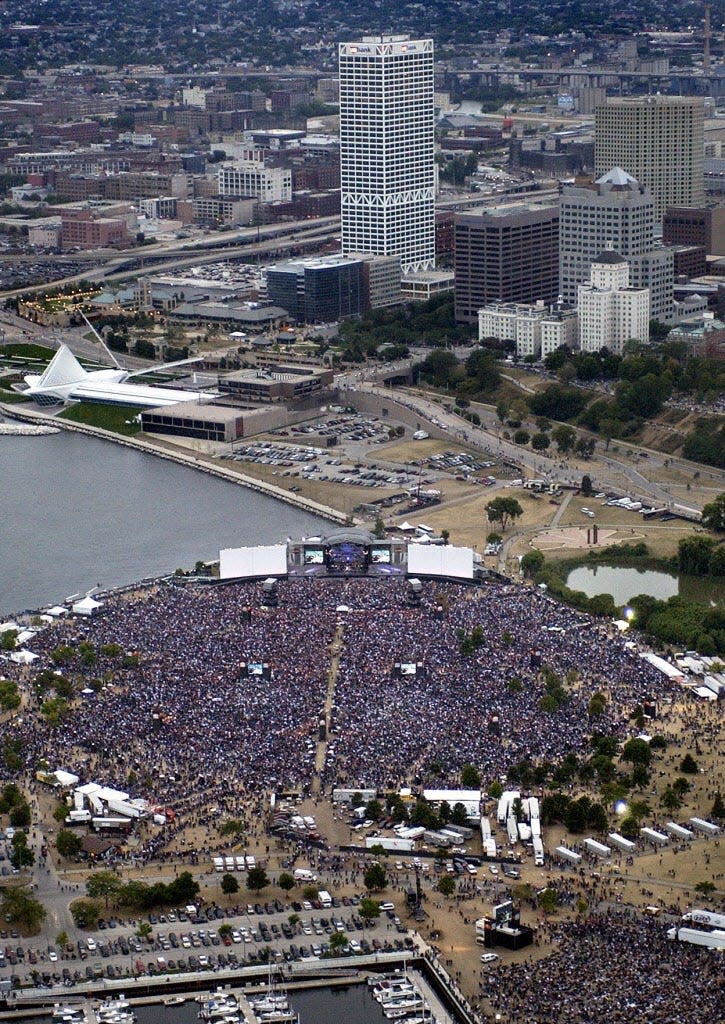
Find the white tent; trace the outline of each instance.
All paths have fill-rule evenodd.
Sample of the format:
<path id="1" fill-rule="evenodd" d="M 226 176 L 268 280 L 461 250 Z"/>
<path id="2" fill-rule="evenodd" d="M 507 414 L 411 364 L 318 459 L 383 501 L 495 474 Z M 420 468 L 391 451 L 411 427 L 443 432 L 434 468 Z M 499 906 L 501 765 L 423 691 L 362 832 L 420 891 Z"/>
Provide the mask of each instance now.
<path id="1" fill-rule="evenodd" d="M 350 607 L 346 605 L 343 604 L 336 607 L 336 612 L 345 613 L 349 612 L 350 611 Z"/>
<path id="2" fill-rule="evenodd" d="M 57 618 L 68 614 L 68 610 L 65 606 L 57 605 L 47 609 L 45 614 Z"/>
<path id="3" fill-rule="evenodd" d="M 22 650 L 11 653 L 9 657 L 11 661 L 17 664 L 26 665 L 30 664 L 36 660 L 39 656 L 23 648 Z"/>
<path id="4" fill-rule="evenodd" d="M 72 773 L 59 769 L 52 773 L 53 774 L 61 786 L 67 786 L 76 785 L 79 781 L 79 777 Z"/>
<path id="5" fill-rule="evenodd" d="M 73 604 L 72 609 L 73 614 L 88 616 L 93 615 L 98 609 L 102 607 L 102 603 L 94 600 L 94 599 L 88 596 Z"/>
<path id="6" fill-rule="evenodd" d="M 713 691 L 708 688 L 703 686 L 704 687 L 697 687 L 692 691 L 700 697 L 707 700 L 717 700 L 717 695 Z"/>
<path id="7" fill-rule="evenodd" d="M 33 638 L 36 634 L 36 630 L 22 630 L 16 638 L 16 644 L 20 646 L 24 645 Z"/>
<path id="8" fill-rule="evenodd" d="M 13 630 L 18 630 L 18 625 L 13 621 L 9 620 L 0 624 L 0 634 Z"/>
<path id="9" fill-rule="evenodd" d="M 406 521 L 404 523 L 399 525 L 398 529 L 402 531 L 412 531 L 416 528 L 413 525 Z"/>

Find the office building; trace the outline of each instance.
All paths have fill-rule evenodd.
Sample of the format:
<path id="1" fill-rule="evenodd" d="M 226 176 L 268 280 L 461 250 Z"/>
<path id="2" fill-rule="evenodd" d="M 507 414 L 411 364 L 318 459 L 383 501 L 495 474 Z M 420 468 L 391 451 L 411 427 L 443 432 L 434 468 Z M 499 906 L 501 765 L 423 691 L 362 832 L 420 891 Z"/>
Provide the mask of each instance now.
<path id="1" fill-rule="evenodd" d="M 360 42 L 341 43 L 339 47 L 342 253 L 361 252 L 400 257 L 402 272 L 432 269 L 435 264 L 434 72 L 432 39 L 411 40 L 404 35 L 366 37 Z"/>
<path id="2" fill-rule="evenodd" d="M 563 185 L 561 190 L 559 231 L 560 293 L 565 303 L 576 304 L 578 286 L 589 282 L 591 262 L 605 249 L 610 248 L 625 258 L 630 265 L 630 282 L 633 287 L 650 289 L 651 316 L 663 322 L 670 322 L 673 308 L 674 254 L 671 249 L 658 246 L 655 239 L 656 207 L 654 198 L 648 189 L 620 167 L 614 167 L 595 180 L 580 178 L 572 185 Z"/>
<path id="3" fill-rule="evenodd" d="M 702 206 L 704 191 L 703 167 L 704 151 L 704 100 L 700 97 L 679 97 L 656 94 L 642 97 L 611 97 L 595 110 L 595 174 L 602 175 L 611 167 L 621 167 L 652 192 L 655 203 L 655 218 L 660 223 L 668 206 Z"/>
<path id="4" fill-rule="evenodd" d="M 625 342 L 631 339 L 646 342 L 649 338 L 649 293 L 647 289 L 631 287 L 629 283 L 629 265 L 621 255 L 609 250 L 601 254 L 592 262 L 590 284 L 579 286 L 577 304 L 580 347 L 583 352 L 597 352 L 604 348 L 616 354 L 622 354 Z"/>
<path id="5" fill-rule="evenodd" d="M 269 267 L 267 271 L 267 293 L 269 301 L 287 310 L 291 318 L 300 323 L 329 323 L 363 312 L 365 307 L 363 260 L 337 256 L 325 257 L 293 260 Z"/>
<path id="6" fill-rule="evenodd" d="M 218 194 L 226 196 L 256 197 L 260 202 L 268 202 L 290 201 L 292 197 L 292 169 L 280 167 L 266 167 L 262 161 L 239 161 L 241 162 L 222 165 L 218 171 Z"/>
<path id="7" fill-rule="evenodd" d="M 707 208 L 698 208 L 670 207 L 666 210 L 663 220 L 663 244 L 702 247 L 707 255 L 725 255 L 725 207 Z"/>
<path id="8" fill-rule="evenodd" d="M 572 349 L 577 345 L 577 317 L 576 310 L 558 305 L 549 308 L 542 301 L 534 305 L 516 304 L 495 304 L 479 310 L 479 341 L 494 337 L 500 341 L 514 341 L 518 358 L 543 358 L 565 344 Z"/>
<path id="9" fill-rule="evenodd" d="M 488 210 L 481 213 L 456 214 L 454 229 L 455 313 L 458 322 L 477 323 L 479 308 L 495 303 L 531 303 L 541 300 L 545 303 L 555 302 L 559 293 L 559 258 L 558 253 L 559 211 L 557 206 L 541 206 L 512 205 Z"/>

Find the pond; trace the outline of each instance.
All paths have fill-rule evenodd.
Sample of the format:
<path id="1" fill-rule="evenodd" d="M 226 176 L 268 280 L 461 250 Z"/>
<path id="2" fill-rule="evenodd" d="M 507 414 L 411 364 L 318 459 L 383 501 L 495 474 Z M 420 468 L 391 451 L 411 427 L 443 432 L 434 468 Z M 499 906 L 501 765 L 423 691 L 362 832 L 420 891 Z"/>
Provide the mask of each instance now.
<path id="1" fill-rule="evenodd" d="M 677 575 L 656 570 L 598 564 L 577 567 L 570 572 L 565 583 L 570 589 L 584 592 L 589 597 L 604 594 L 611 594 L 617 606 L 622 606 L 637 595 L 646 594 L 660 600 L 667 600 L 680 592 L 680 581 Z"/>

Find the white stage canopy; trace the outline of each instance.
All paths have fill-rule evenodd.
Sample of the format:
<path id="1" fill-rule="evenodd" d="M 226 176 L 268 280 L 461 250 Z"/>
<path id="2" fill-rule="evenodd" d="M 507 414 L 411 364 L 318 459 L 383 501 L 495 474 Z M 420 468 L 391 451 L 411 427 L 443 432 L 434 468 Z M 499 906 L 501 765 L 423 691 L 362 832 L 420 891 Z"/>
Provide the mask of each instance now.
<path id="1" fill-rule="evenodd" d="M 282 576 L 287 574 L 287 548 L 286 544 L 226 549 L 220 550 L 220 579 L 253 578 L 275 576 Z"/>
<path id="2" fill-rule="evenodd" d="M 473 550 L 467 547 L 443 546 L 431 546 L 409 545 L 408 550 L 408 575 L 443 576 L 464 579 L 473 579 L 474 567 Z"/>

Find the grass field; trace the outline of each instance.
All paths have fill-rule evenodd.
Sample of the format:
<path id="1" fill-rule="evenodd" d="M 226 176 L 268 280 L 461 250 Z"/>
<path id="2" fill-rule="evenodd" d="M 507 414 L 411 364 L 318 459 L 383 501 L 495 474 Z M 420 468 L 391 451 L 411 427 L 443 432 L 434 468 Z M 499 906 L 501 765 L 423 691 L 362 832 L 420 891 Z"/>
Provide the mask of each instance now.
<path id="1" fill-rule="evenodd" d="M 30 343 L 8 343 L 0 347 L 0 359 L 13 358 L 17 358 L 37 360 L 50 360 L 55 353 L 54 349 Z"/>
<path id="2" fill-rule="evenodd" d="M 136 422 L 134 418 L 136 414 L 133 410 L 123 406 L 81 402 L 68 408 L 61 413 L 59 417 L 70 421 L 104 429 L 119 434 L 127 436 L 134 436 L 140 432 L 140 423 Z"/>

